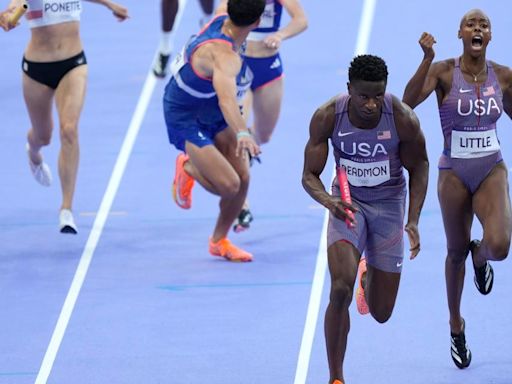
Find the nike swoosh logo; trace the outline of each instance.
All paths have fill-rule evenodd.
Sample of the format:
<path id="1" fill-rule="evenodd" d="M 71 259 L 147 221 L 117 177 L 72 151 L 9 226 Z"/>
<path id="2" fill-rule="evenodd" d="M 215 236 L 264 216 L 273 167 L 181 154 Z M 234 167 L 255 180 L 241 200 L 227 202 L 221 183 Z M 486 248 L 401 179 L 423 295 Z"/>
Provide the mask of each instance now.
<path id="1" fill-rule="evenodd" d="M 402 262 L 397 262 L 396 265 L 399 269 L 402 265 L 404 263 Z"/>
<path id="2" fill-rule="evenodd" d="M 350 135 L 354 133 L 355 132 L 349 132 L 341 133 L 343 132 L 338 132 L 338 137 L 342 137 Z"/>
<path id="3" fill-rule="evenodd" d="M 472 89 L 466 89 L 460 88 L 459 91 L 461 93 L 468 93 L 472 91 Z"/>

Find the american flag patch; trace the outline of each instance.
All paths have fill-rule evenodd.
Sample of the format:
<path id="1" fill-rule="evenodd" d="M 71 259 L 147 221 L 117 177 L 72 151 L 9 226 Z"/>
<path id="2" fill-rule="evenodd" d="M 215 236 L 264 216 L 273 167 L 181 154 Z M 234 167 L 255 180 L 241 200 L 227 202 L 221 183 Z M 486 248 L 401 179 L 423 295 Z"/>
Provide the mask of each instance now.
<path id="1" fill-rule="evenodd" d="M 391 132 L 388 130 L 384 131 L 378 131 L 377 134 L 377 139 L 380 140 L 384 140 L 391 139 Z"/>
<path id="2" fill-rule="evenodd" d="M 490 96 L 495 94 L 495 91 L 493 86 L 489 86 L 484 89 L 482 94 L 484 95 L 482 96 Z"/>

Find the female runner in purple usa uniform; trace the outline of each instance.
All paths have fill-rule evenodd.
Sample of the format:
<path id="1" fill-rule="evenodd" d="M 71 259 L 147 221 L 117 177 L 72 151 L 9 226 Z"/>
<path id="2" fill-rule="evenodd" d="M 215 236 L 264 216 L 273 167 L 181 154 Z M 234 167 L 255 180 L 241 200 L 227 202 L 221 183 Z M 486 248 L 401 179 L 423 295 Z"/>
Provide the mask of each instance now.
<path id="1" fill-rule="evenodd" d="M 460 310 L 465 271 L 465 260 L 470 252 L 475 275 L 474 280 L 479 293 L 486 295 L 492 291 L 494 272 L 488 260 L 497 261 L 505 259 L 509 253 L 512 225 L 512 215 L 508 190 L 508 172 L 502 158 L 497 132 L 496 123 L 503 111 L 512 118 L 512 72 L 509 68 L 486 59 L 486 50 L 491 38 L 491 23 L 488 16 L 476 8 L 466 13 L 461 20 L 458 35 L 464 45 L 461 56 L 432 63 L 435 55 L 433 48 L 434 36 L 424 32 L 419 41 L 425 57 L 405 89 L 403 100 L 413 108 L 422 102 L 435 90 L 438 102 L 444 141 L 444 149 L 439 162 L 438 195 L 442 212 L 447 244 L 445 270 L 451 334 L 451 356 L 456 366 L 462 369 L 468 367 L 471 361 L 471 353 L 465 339 L 465 322 L 461 315 Z M 474 214 L 483 226 L 483 239 L 470 241 L 471 230 Z"/>

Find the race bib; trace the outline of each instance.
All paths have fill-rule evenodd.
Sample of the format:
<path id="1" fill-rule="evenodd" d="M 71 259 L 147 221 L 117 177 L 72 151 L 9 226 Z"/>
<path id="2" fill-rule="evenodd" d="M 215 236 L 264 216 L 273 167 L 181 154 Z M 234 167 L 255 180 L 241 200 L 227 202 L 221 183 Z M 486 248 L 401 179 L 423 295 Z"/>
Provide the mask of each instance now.
<path id="1" fill-rule="evenodd" d="M 459 131 L 453 130 L 451 140 L 451 158 L 460 158 L 464 159 L 485 157 L 500 150 L 500 146 L 497 137 L 495 128 L 491 130 L 483 131 L 474 131 L 470 132 L 466 131 Z"/>
<path id="2" fill-rule="evenodd" d="M 378 161 L 365 163 L 361 163 L 342 158 L 340 161 L 340 165 L 344 167 L 349 181 L 350 185 L 357 187 L 371 187 L 379 185 L 389 180 L 390 180 L 390 164 L 389 159 Z"/>

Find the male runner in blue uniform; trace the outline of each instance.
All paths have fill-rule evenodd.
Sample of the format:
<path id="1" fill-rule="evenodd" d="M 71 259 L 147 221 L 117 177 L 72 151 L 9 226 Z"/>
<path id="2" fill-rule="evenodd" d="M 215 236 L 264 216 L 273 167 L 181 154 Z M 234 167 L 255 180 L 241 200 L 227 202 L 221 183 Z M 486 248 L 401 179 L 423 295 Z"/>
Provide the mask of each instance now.
<path id="1" fill-rule="evenodd" d="M 258 146 L 247 129 L 239 108 L 237 96 L 242 96 L 249 85 L 251 73 L 243 63 L 239 53 L 249 32 L 257 26 L 265 6 L 265 0 L 229 0 L 228 5 L 228 15 L 221 15 L 212 20 L 198 35 L 193 37 L 185 47 L 181 54 L 177 55 L 171 66 L 172 76 L 166 88 L 164 98 L 164 111 L 170 142 L 178 149 L 187 153 L 178 155 L 173 191 L 176 204 L 185 209 L 190 208 L 192 187 L 195 179 L 210 192 L 220 196 L 220 213 L 209 243 L 209 252 L 215 256 L 220 256 L 232 261 L 252 261 L 252 255 L 234 246 L 226 237 L 230 227 L 240 211 L 247 194 L 249 179 L 246 155 L 257 156 L 260 151 Z"/>

